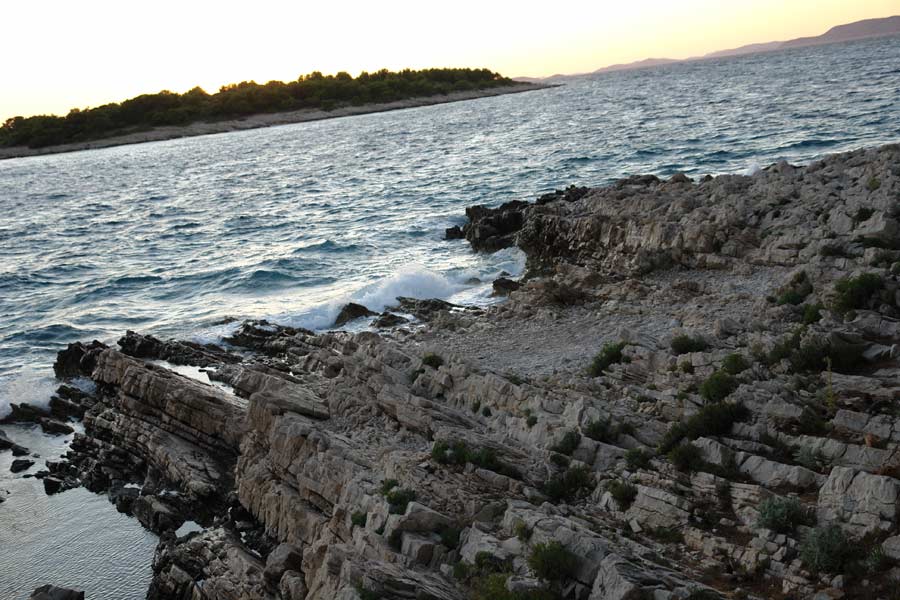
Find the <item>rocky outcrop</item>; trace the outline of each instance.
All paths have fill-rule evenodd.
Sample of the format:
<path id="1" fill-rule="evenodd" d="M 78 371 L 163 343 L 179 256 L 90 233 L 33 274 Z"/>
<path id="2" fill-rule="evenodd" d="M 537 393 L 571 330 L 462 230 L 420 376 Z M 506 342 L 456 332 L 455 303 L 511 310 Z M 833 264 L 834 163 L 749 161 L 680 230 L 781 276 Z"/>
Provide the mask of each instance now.
<path id="1" fill-rule="evenodd" d="M 94 356 L 93 393 L 67 463 L 53 466 L 46 482 L 70 477 L 107 492 L 119 507 L 161 534 L 149 598 L 366 599 L 562 598 L 568 600 L 734 598 L 888 597 L 894 586 L 890 560 L 899 557 L 897 503 L 900 498 L 900 421 L 894 408 L 900 376 L 900 294 L 896 199 L 900 193 L 900 148 L 888 147 L 835 156 L 801 169 L 780 163 L 752 177 L 727 176 L 707 179 L 632 177 L 600 190 L 571 189 L 536 202 L 470 209 L 465 235 L 476 249 L 488 251 L 516 243 L 527 253 L 532 275 L 500 305 L 472 311 L 437 300 L 399 299 L 394 311 L 420 321 L 413 332 L 317 333 L 258 321 L 243 323 L 226 342 L 237 348 L 198 347 L 128 334 L 117 349 L 102 349 Z M 159 364 L 158 360 L 197 366 L 227 390 L 180 375 Z M 185 519 L 202 523 L 203 531 L 177 537 L 174 531 Z"/>
<path id="2" fill-rule="evenodd" d="M 71 589 L 59 587 L 51 585 L 44 585 L 34 590 L 28 600 L 84 600 L 86 594 L 82 591 L 76 591 Z"/>

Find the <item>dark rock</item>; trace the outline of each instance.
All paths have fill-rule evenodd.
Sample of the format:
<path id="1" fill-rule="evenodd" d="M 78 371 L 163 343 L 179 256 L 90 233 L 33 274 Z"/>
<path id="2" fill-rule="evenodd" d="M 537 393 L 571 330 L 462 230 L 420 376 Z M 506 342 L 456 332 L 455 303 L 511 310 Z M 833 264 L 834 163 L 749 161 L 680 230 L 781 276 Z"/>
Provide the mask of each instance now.
<path id="1" fill-rule="evenodd" d="M 100 352 L 108 347 L 104 344 L 96 340 L 88 344 L 78 342 L 69 344 L 67 348 L 57 353 L 57 359 L 53 366 L 56 377 L 62 379 L 83 376 L 90 376 L 96 364 L 96 359 Z"/>
<path id="2" fill-rule="evenodd" d="M 400 312 L 414 315 L 417 319 L 425 321 L 430 320 L 438 311 L 448 311 L 455 308 L 462 308 L 457 305 L 438 299 L 429 299 L 423 300 L 405 297 L 397 297 L 398 305 L 391 308 Z"/>
<path id="3" fill-rule="evenodd" d="M 444 239 L 449 241 L 450 240 L 465 239 L 465 234 L 462 228 L 458 226 L 453 226 L 445 230 L 445 235 Z"/>
<path id="4" fill-rule="evenodd" d="M 668 183 L 677 184 L 682 184 L 686 183 L 689 184 L 693 182 L 693 180 L 683 173 L 680 172 L 673 175 L 668 181 Z"/>
<path id="5" fill-rule="evenodd" d="M 41 428 L 45 433 L 53 435 L 67 435 L 73 433 L 74 429 L 70 426 L 60 421 L 49 418 L 41 418 L 39 421 Z"/>
<path id="6" fill-rule="evenodd" d="M 657 184 L 661 182 L 659 178 L 653 175 L 634 175 L 627 178 L 622 179 L 616 182 L 615 187 L 618 188 L 622 188 L 632 186 L 636 186 L 645 187 Z"/>
<path id="7" fill-rule="evenodd" d="M 376 316 L 377 314 L 366 307 L 362 305 L 354 303 L 348 303 L 341 309 L 332 327 L 339 327 L 351 321 L 365 317 Z"/>
<path id="8" fill-rule="evenodd" d="M 140 497 L 140 489 L 132 487 L 121 487 L 109 492 L 110 501 L 114 503 L 118 511 L 125 514 L 132 514 L 135 501 Z"/>
<path id="9" fill-rule="evenodd" d="M 15 456 L 23 456 L 29 453 L 28 449 L 15 443 L 11 440 L 8 437 L 4 431 L 0 429 L 0 451 L 7 450 L 11 450 L 14 457 Z"/>
<path id="10" fill-rule="evenodd" d="M 475 251 L 492 252 L 513 246 L 515 242 L 515 235 L 522 227 L 524 223 L 524 211 L 531 203 L 520 201 L 513 201 L 504 204 L 497 208 L 490 208 L 479 205 L 466 208 L 466 212 L 469 222 L 464 228 L 465 236 Z"/>
<path id="11" fill-rule="evenodd" d="M 52 397 L 49 403 L 51 414 L 58 419 L 63 420 L 73 417 L 78 419 L 82 419 L 88 407 L 63 398 L 57 395 Z"/>
<path id="12" fill-rule="evenodd" d="M 35 461 L 28 459 L 16 459 L 11 462 L 10 470 L 12 473 L 16 473 L 24 471 L 32 467 L 35 463 Z"/>
<path id="13" fill-rule="evenodd" d="M 226 342 L 235 346 L 258 350 L 265 353 L 272 354 L 269 349 L 275 340 L 287 337 L 292 337 L 298 334 L 315 335 L 312 331 L 306 329 L 287 327 L 273 324 L 265 320 L 254 321 L 250 320 L 243 323 L 232 336 L 225 338 Z"/>
<path id="14" fill-rule="evenodd" d="M 512 292 L 518 290 L 522 285 L 521 283 L 510 279 L 501 277 L 493 282 L 493 295 L 498 296 L 507 296 Z"/>
<path id="15" fill-rule="evenodd" d="M 289 570 L 299 571 L 301 569 L 303 557 L 301 552 L 293 545 L 286 543 L 282 543 L 275 548 L 269 555 L 266 561 L 266 566 L 264 572 L 264 576 L 269 583 L 273 584 L 277 584 L 285 572 Z"/>
<path id="16" fill-rule="evenodd" d="M 124 354 L 137 358 L 164 360 L 174 364 L 206 367 L 226 363 L 239 363 L 241 358 L 213 344 L 200 344 L 184 341 L 163 341 L 153 336 L 139 334 L 133 331 L 127 331 L 125 335 L 117 342 Z"/>
<path id="17" fill-rule="evenodd" d="M 85 592 L 49 585 L 44 585 L 34 590 L 28 600 L 84 600 L 85 596 Z"/>
<path id="18" fill-rule="evenodd" d="M 539 197 L 535 204 L 542 205 L 561 200 L 568 202 L 574 202 L 579 200 L 589 193 L 590 188 L 572 185 L 563 190 L 556 190 L 551 193 L 545 194 Z"/>
<path id="19" fill-rule="evenodd" d="M 133 502 L 132 511 L 135 517 L 148 529 L 157 533 L 177 530 L 183 523 L 185 519 L 178 515 L 176 508 L 156 496 L 148 495 L 139 497 Z"/>
<path id="20" fill-rule="evenodd" d="M 389 312 L 384 312 L 374 321 L 372 325 L 377 328 L 390 328 L 399 326 L 408 323 L 409 319 L 403 317 Z"/>
<path id="21" fill-rule="evenodd" d="M 11 409 L 11 413 L 1 420 L 0 423 L 29 422 L 38 423 L 40 419 L 49 416 L 48 412 L 33 406 L 26 403 L 18 404 L 10 404 Z"/>
<path id="22" fill-rule="evenodd" d="M 45 493 L 48 495 L 52 495 L 61 492 L 65 490 L 64 481 L 56 477 L 49 476 L 43 478 L 43 482 Z"/>

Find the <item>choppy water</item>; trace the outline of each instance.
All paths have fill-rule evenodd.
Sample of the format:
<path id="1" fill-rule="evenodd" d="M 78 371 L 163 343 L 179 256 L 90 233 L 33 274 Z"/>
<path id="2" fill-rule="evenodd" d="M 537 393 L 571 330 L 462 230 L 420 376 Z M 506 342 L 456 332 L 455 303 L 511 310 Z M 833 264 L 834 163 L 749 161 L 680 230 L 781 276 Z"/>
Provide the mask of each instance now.
<path id="1" fill-rule="evenodd" d="M 377 310 L 399 295 L 486 301 L 485 287 L 464 284 L 472 276 L 488 281 L 500 272 L 521 269 L 521 258 L 510 252 L 492 258 L 473 255 L 464 242 L 441 242 L 444 227 L 462 223 L 466 205 L 526 199 L 567 184 L 598 185 L 630 173 L 695 174 L 749 171 L 782 158 L 803 163 L 822 154 L 900 140 L 900 37 L 572 79 L 562 88 L 467 102 L 243 132 L 53 156 L 0 161 L 0 415 L 9 402 L 46 400 L 53 386 L 48 376 L 54 353 L 68 341 L 95 338 L 112 342 L 126 329 L 210 340 L 223 334 L 213 323 L 224 316 L 263 317 L 306 327 L 328 327 L 340 303 L 351 297 Z"/>

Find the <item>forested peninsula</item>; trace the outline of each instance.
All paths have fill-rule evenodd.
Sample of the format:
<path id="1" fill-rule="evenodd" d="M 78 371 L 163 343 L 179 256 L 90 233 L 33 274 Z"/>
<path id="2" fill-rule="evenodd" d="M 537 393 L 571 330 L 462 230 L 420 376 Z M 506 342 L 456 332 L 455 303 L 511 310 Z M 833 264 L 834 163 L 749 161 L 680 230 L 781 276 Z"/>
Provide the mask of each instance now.
<path id="1" fill-rule="evenodd" d="M 315 71 L 290 82 L 272 81 L 262 85 L 252 81 L 223 86 L 217 93 L 209 94 L 198 86 L 182 94 L 166 91 L 138 96 L 124 101 L 82 110 L 73 109 L 65 116 L 46 115 L 8 118 L 0 128 L 0 158 L 12 156 L 8 149 L 48 149 L 68 145 L 75 145 L 61 151 L 101 146 L 85 143 L 115 137 L 124 139 L 120 143 L 130 143 L 244 129 L 233 121 L 256 118 L 248 128 L 413 106 L 493 95 L 503 88 L 503 93 L 544 87 L 516 82 L 488 69 L 442 68 L 440 69 L 364 72 L 355 78 L 344 71 L 330 76 Z M 282 119 L 260 117 L 282 113 L 298 113 Z M 162 135 L 146 136 L 140 133 L 166 129 Z M 187 127 L 200 123 L 214 123 L 213 127 Z M 434 101 L 404 102 L 424 98 Z"/>

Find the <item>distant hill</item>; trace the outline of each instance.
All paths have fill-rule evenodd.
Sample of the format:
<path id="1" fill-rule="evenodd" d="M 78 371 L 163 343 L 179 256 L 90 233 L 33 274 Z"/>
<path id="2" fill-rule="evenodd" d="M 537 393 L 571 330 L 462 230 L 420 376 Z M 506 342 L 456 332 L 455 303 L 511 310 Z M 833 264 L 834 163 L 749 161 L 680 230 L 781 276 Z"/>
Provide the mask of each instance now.
<path id="1" fill-rule="evenodd" d="M 647 68 L 669 64 L 680 61 L 674 59 L 658 58 L 650 58 L 630 63 L 612 65 L 594 71 L 594 73 L 600 73 L 634 69 Z"/>
<path id="2" fill-rule="evenodd" d="M 812 46 L 900 34 L 900 15 L 890 17 L 864 20 L 848 24 L 836 26 L 819 36 L 799 38 L 791 40 L 752 44 L 714 52 L 702 56 L 682 59 L 651 58 L 630 63 L 612 65 L 598 69 L 592 73 L 600 73 L 647 68 L 674 63 L 736 56 L 794 48 Z M 565 76 L 556 75 L 546 78 L 516 78 L 516 80 L 536 82 L 560 79 Z"/>

